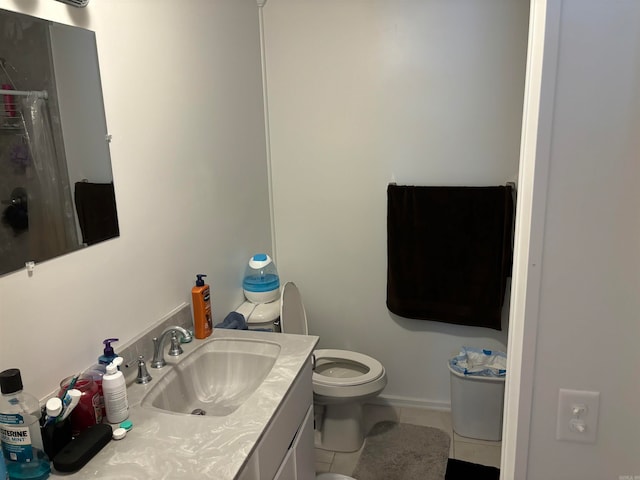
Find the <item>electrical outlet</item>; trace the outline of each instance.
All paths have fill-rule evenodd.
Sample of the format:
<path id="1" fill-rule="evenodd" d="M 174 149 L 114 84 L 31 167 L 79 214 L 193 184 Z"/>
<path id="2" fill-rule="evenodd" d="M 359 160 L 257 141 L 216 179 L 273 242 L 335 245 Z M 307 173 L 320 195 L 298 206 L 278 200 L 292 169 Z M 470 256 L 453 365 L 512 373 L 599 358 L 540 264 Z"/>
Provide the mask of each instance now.
<path id="1" fill-rule="evenodd" d="M 597 434 L 597 430 L 599 399 L 600 392 L 584 391 L 564 389 L 560 389 L 559 393 L 556 436 L 557 440 L 563 440 L 584 443 L 595 443 Z"/>

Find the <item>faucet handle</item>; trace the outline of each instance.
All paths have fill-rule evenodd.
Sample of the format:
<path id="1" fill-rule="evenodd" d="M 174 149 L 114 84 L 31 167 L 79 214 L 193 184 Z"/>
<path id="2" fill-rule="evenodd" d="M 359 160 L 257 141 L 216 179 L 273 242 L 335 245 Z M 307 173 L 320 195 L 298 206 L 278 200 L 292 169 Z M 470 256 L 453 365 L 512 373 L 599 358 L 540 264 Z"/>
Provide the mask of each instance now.
<path id="1" fill-rule="evenodd" d="M 171 340 L 170 349 L 168 353 L 169 356 L 178 356 L 182 354 L 183 353 L 183 349 L 181 348 L 180 341 L 178 337 L 178 333 L 175 329 L 171 333 Z"/>
<path id="2" fill-rule="evenodd" d="M 140 355 L 138 361 L 138 374 L 136 379 L 136 383 L 145 384 L 151 381 L 152 379 L 151 375 L 148 373 L 144 359 L 144 355 Z"/>
<path id="3" fill-rule="evenodd" d="M 180 343 L 189 343 L 193 341 L 194 335 L 193 329 L 191 329 L 185 328 L 186 334 L 187 335 L 183 335 L 180 339 Z"/>

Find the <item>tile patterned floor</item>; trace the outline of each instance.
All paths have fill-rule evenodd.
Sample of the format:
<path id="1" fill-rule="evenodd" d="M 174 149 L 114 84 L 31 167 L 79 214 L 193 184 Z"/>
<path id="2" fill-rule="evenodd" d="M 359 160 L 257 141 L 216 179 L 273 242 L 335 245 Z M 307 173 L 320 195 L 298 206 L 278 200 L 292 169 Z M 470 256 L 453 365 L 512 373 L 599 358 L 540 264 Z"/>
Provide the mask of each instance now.
<path id="1" fill-rule="evenodd" d="M 453 432 L 450 412 L 408 407 L 394 407 L 375 405 L 365 405 L 364 414 L 365 432 L 378 422 L 388 420 L 411 424 L 438 428 L 449 434 L 452 439 L 450 450 L 450 457 L 480 464 L 500 467 L 501 442 L 494 442 L 471 439 L 459 436 Z M 354 470 L 362 449 L 358 452 L 348 453 L 333 452 L 320 449 L 316 449 L 316 473 L 330 472 L 350 475 Z"/>

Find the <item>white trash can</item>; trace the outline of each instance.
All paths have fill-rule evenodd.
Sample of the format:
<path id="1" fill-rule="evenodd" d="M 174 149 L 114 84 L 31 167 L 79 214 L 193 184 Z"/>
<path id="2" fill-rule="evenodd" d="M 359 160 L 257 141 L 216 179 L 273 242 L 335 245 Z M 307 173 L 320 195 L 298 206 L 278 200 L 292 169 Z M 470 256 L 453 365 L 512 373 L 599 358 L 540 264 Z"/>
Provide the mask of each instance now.
<path id="1" fill-rule="evenodd" d="M 461 373 L 452 367 L 453 358 L 449 363 L 451 390 L 451 408 L 453 428 L 454 432 L 461 436 L 476 439 L 492 441 L 500 441 L 502 434 L 502 424 L 504 400 L 505 376 L 486 376 L 479 374 L 467 374 Z"/>

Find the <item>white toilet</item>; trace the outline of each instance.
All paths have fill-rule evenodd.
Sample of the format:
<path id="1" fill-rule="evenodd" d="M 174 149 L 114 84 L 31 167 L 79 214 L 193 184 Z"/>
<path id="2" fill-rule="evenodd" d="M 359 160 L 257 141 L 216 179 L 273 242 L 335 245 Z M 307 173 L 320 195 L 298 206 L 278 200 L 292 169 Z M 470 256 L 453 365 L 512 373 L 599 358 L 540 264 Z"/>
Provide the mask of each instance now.
<path id="1" fill-rule="evenodd" d="M 323 414 L 318 425 L 320 436 L 316 438 L 316 447 L 337 452 L 356 452 L 362 446 L 364 439 L 362 420 L 362 408 L 364 401 L 377 395 L 383 390 L 387 382 L 385 369 L 380 362 L 364 354 L 345 350 L 319 349 L 313 352 L 314 368 L 312 378 L 315 404 L 323 406 Z M 288 282 L 283 286 L 280 301 L 279 329 L 284 333 L 308 335 L 308 331 L 306 314 L 299 290 L 294 283 Z M 254 305 L 245 303 L 237 310 L 244 315 L 251 329 L 268 327 L 276 331 L 278 327 L 272 328 L 274 304 Z M 262 323 L 255 323 L 256 317 Z M 265 312 L 273 313 L 265 316 Z"/>

